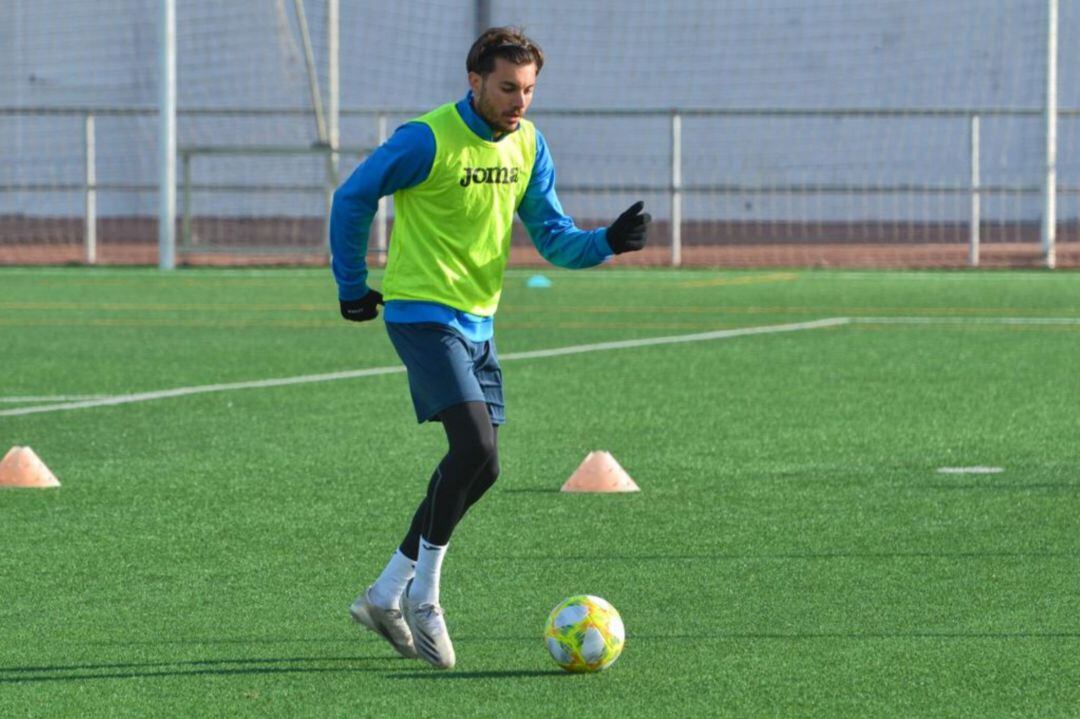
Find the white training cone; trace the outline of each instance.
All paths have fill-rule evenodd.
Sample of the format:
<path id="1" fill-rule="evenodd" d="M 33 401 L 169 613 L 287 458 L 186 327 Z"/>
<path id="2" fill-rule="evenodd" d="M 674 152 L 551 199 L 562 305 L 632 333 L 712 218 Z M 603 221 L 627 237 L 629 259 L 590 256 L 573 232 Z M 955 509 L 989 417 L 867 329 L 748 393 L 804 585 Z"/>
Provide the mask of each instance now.
<path id="1" fill-rule="evenodd" d="M 633 492 L 640 491 L 639 487 L 608 451 L 595 451 L 589 453 L 581 464 L 560 489 L 564 492 Z"/>
<path id="2" fill-rule="evenodd" d="M 30 447 L 14 446 L 0 461 L 0 487 L 43 488 L 59 487 L 61 483 Z"/>

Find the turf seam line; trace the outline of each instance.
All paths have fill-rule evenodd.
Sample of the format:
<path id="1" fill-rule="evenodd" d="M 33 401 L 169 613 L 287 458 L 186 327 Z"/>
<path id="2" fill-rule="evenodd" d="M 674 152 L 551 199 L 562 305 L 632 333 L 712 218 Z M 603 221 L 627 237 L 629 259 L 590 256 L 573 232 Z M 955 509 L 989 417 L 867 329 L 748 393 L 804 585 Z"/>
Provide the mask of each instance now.
<path id="1" fill-rule="evenodd" d="M 1080 325 L 1080 318 L 1068 317 L 950 317 L 946 316 L 938 317 L 914 316 L 883 316 L 879 317 L 850 317 L 851 324 L 910 324 L 915 325 L 938 324 L 955 324 L 1026 325 L 1045 325 L 1049 326 L 1060 325 L 1067 326 Z"/>
<path id="2" fill-rule="evenodd" d="M 104 398 L 45 405 L 39 405 L 0 411 L 0 417 L 27 415 L 31 414 L 127 404 L 207 393 L 246 389 L 257 389 L 364 377 L 405 372 L 405 367 L 397 365 L 339 372 L 262 380 L 183 387 L 173 389 L 112 396 Z M 755 335 L 801 331 L 845 325 L 851 321 L 846 317 L 834 317 L 814 321 L 749 327 L 690 334 L 606 342 L 532 351 L 510 353 L 500 356 L 500 361 L 509 361 L 560 356 L 600 351 L 713 340 Z"/>

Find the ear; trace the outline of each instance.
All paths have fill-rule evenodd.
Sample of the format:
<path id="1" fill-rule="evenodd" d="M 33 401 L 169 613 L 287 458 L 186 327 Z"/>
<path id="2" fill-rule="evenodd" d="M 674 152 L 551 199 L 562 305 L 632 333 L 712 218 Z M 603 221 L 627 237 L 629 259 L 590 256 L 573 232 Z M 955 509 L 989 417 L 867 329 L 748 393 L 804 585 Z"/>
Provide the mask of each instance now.
<path id="1" fill-rule="evenodd" d="M 483 78 L 479 73 L 473 72 L 468 72 L 468 80 L 470 87 L 473 92 L 474 96 L 479 96 L 481 87 L 483 83 Z"/>

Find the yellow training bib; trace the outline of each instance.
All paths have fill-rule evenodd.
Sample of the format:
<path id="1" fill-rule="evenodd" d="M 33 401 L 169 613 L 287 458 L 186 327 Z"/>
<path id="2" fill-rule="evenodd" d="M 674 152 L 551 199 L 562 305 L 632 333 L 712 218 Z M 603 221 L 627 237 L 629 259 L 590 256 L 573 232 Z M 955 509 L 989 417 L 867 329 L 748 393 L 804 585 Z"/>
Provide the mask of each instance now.
<path id="1" fill-rule="evenodd" d="M 478 137 L 461 117 L 452 102 L 415 119 L 433 129 L 436 151 L 430 175 L 416 186 L 394 193 L 395 217 L 382 289 L 385 300 L 415 300 L 435 302 L 477 315 L 493 316 L 501 294 L 504 271 L 509 255 L 513 217 L 523 197 L 532 172 L 536 151 L 536 136 L 533 124 L 522 119 L 517 130 L 496 143 Z"/>

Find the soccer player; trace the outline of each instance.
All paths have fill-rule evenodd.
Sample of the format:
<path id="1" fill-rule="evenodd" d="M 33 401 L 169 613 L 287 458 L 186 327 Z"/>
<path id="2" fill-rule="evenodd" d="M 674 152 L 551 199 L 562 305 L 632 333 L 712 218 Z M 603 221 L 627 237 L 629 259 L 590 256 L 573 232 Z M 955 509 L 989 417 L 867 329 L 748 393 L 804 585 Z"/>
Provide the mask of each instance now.
<path id="1" fill-rule="evenodd" d="M 380 576 L 350 606 L 353 619 L 387 639 L 397 652 L 447 670 L 455 664 L 455 655 L 439 600 L 440 570 L 452 533 L 466 511 L 492 486 L 499 474 L 498 428 L 504 421 L 503 381 L 493 338 L 493 323 L 510 248 L 513 215 L 516 211 L 541 255 L 555 265 L 570 268 L 594 267 L 614 254 L 643 249 L 650 217 L 638 201 L 607 227 L 584 232 L 564 213 L 555 192 L 555 171 L 546 140 L 525 118 L 545 58 L 539 46 L 514 27 L 489 28 L 473 44 L 467 56 L 469 91 L 459 102 L 446 104 L 405 124 L 369 156 L 334 193 L 330 224 L 333 275 L 337 283 L 342 317 L 354 321 L 374 320 L 382 303 L 388 336 L 405 366 L 417 420 L 442 422 L 449 448 L 432 475 L 406 535 Z M 394 195 L 396 214 L 381 292 L 368 286 L 365 258 L 369 228 L 380 196 Z"/>

